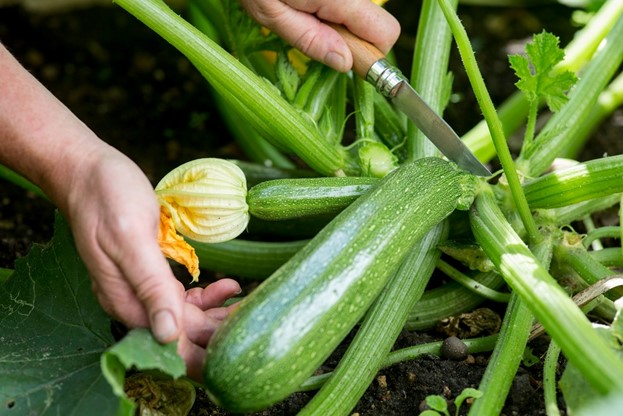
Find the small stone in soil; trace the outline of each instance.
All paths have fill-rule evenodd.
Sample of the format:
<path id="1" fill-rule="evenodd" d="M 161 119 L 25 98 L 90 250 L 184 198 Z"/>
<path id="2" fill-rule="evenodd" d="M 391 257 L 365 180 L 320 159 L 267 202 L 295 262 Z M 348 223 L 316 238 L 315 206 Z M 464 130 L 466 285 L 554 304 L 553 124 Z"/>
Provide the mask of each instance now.
<path id="1" fill-rule="evenodd" d="M 444 358 L 457 361 L 463 360 L 467 357 L 468 349 L 466 345 L 458 337 L 452 336 L 445 339 L 442 345 L 441 350 L 441 356 Z"/>

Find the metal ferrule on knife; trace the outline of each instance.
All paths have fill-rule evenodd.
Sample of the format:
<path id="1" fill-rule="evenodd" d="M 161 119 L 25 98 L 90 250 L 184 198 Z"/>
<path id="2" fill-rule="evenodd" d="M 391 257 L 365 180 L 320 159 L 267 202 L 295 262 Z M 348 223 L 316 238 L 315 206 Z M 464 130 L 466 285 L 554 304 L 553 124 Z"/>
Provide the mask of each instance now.
<path id="1" fill-rule="evenodd" d="M 381 95 L 391 99 L 396 95 L 400 85 L 403 82 L 408 82 L 408 79 L 404 76 L 400 70 L 393 66 L 385 59 L 379 59 L 372 64 L 366 75 L 366 80 L 372 84 Z"/>

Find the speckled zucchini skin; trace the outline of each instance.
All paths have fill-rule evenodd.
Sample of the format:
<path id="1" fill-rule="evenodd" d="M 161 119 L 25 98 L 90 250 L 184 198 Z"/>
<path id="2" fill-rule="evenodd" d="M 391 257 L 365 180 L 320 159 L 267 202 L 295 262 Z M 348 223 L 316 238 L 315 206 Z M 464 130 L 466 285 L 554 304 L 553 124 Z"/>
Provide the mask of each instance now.
<path id="1" fill-rule="evenodd" d="M 363 177 L 324 177 L 318 178 L 279 179 L 267 181 L 252 187 L 247 194 L 247 202 L 250 214 L 258 218 L 266 220 L 281 220 L 321 214 L 337 214 L 359 197 L 379 184 L 379 179 Z"/>
<path id="2" fill-rule="evenodd" d="M 457 207 L 468 208 L 478 179 L 458 170 L 452 165 L 438 158 L 426 158 L 404 165 L 383 179 L 375 189 L 359 198 L 342 212 L 307 245 L 241 302 L 239 307 L 226 320 L 213 337 L 208 347 L 204 369 L 204 381 L 211 398 L 222 407 L 233 412 L 250 412 L 265 408 L 287 397 L 324 361 L 360 319 L 377 296 L 413 244 Z"/>

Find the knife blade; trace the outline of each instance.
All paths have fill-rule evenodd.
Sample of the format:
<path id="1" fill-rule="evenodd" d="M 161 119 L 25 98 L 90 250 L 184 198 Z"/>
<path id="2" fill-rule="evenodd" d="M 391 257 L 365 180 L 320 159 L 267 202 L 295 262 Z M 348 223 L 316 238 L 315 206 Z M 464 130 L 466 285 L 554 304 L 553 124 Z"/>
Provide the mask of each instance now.
<path id="1" fill-rule="evenodd" d="M 399 69 L 391 65 L 385 58 L 384 54 L 373 45 L 351 33 L 348 29 L 341 25 L 329 24 L 341 35 L 353 54 L 353 72 L 375 86 L 376 90 L 388 99 L 413 122 L 416 126 L 447 158 L 455 163 L 462 169 L 479 176 L 491 176 L 491 172 L 487 169 L 465 145 L 454 131 L 420 96 L 411 86 L 408 79 L 403 75 Z"/>

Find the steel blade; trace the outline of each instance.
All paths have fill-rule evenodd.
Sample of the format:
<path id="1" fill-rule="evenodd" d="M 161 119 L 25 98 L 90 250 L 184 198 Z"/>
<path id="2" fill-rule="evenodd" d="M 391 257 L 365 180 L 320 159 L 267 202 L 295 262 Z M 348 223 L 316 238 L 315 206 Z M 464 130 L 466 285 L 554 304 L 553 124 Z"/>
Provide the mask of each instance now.
<path id="1" fill-rule="evenodd" d="M 491 176 L 491 172 L 485 167 L 465 145 L 451 127 L 433 110 L 428 105 L 408 83 L 403 81 L 395 94 L 391 99 L 392 103 L 401 111 L 407 115 L 429 140 L 447 157 L 461 168 L 469 172 L 479 176 Z"/>

